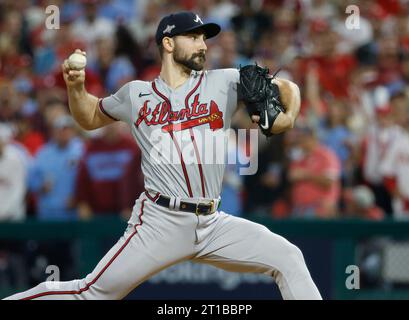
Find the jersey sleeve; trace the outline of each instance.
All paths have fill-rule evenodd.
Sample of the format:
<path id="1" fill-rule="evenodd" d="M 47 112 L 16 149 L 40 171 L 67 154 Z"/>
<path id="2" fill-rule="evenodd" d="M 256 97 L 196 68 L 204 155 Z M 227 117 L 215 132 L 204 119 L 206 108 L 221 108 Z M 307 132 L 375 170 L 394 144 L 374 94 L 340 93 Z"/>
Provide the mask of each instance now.
<path id="1" fill-rule="evenodd" d="M 229 84 L 229 86 L 236 94 L 237 99 L 237 103 L 241 101 L 242 101 L 241 90 L 238 90 L 238 88 L 240 80 L 240 74 L 239 69 L 235 69 L 231 68 L 229 69 L 224 69 L 224 74 L 225 72 L 226 79 Z"/>
<path id="2" fill-rule="evenodd" d="M 223 69 L 221 70 L 225 80 L 228 86 L 228 90 L 233 90 L 231 91 L 237 92 L 237 88 L 240 78 L 239 69 L 229 68 L 227 69 Z"/>
<path id="3" fill-rule="evenodd" d="M 232 68 L 228 68 L 226 69 L 221 69 L 215 70 L 214 76 L 215 74 L 214 82 L 217 87 L 223 94 L 227 96 L 227 100 L 226 103 L 228 113 L 231 117 L 237 107 L 238 103 L 238 89 L 237 91 L 239 80 L 239 70 Z"/>
<path id="4" fill-rule="evenodd" d="M 114 94 L 99 100 L 98 105 L 102 113 L 103 113 L 110 118 L 116 121 L 120 120 L 128 123 L 131 118 L 131 104 L 132 106 L 130 95 L 130 82 L 124 85 Z"/>
<path id="5" fill-rule="evenodd" d="M 222 71 L 225 77 L 225 79 L 229 84 L 233 85 L 239 83 L 239 79 L 240 75 L 239 74 L 239 70 L 234 68 L 228 68 L 226 69 L 222 69 Z"/>

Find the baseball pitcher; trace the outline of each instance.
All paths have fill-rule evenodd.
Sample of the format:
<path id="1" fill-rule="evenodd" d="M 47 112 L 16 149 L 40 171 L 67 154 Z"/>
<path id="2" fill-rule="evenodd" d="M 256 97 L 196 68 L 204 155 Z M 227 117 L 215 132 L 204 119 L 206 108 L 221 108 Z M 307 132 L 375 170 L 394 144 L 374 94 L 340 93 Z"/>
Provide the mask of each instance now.
<path id="1" fill-rule="evenodd" d="M 160 75 L 153 82 L 135 81 L 128 82 L 114 94 L 104 98 L 95 97 L 85 91 L 85 69 L 73 70 L 66 59 L 62 66 L 68 94 L 70 111 L 77 122 L 85 129 L 90 130 L 102 127 L 117 121 L 124 121 L 131 127 L 132 133 L 142 152 L 142 169 L 145 179 L 145 190 L 136 201 L 126 230 L 120 239 L 85 278 L 66 282 L 42 283 L 27 291 L 13 295 L 7 299 L 121 299 L 140 284 L 165 268 L 177 263 L 188 260 L 199 263 L 206 263 L 233 272 L 264 273 L 274 278 L 284 299 L 322 299 L 310 275 L 300 250 L 284 238 L 270 231 L 264 226 L 218 210 L 222 181 L 225 164 L 205 161 L 209 139 L 224 141 L 224 134 L 230 127 L 231 119 L 239 100 L 244 102 L 253 121 L 258 123 L 262 133 L 269 136 L 292 128 L 300 107 L 300 95 L 298 87 L 290 81 L 271 77 L 267 70 L 255 65 L 245 66 L 239 70 L 235 69 L 204 70 L 207 49 L 206 40 L 220 33 L 220 26 L 214 23 L 203 23 L 199 16 L 191 12 L 179 12 L 164 17 L 157 26 L 156 39 L 162 62 Z M 216 146 L 216 154 L 226 152 L 221 143 Z"/>

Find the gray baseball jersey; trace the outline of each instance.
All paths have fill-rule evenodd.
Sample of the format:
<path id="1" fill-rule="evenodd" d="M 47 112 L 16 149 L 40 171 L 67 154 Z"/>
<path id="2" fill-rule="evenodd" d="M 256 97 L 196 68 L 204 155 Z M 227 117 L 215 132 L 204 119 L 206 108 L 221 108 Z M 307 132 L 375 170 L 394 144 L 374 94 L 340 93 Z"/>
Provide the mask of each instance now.
<path id="1" fill-rule="evenodd" d="M 207 263 L 229 271 L 264 273 L 274 278 L 284 299 L 321 299 L 320 294 L 310 275 L 300 250 L 288 241 L 259 224 L 217 210 L 208 216 L 181 211 L 175 206 L 168 208 L 155 203 L 159 193 L 172 197 L 189 198 L 192 202 L 219 197 L 224 169 L 224 156 L 227 138 L 223 133 L 229 128 L 231 117 L 237 105 L 237 84 L 239 80 L 239 71 L 234 69 L 192 72 L 191 77 L 179 88 L 173 90 L 159 78 L 151 82 L 133 81 L 125 85 L 115 94 L 100 101 L 99 107 L 109 117 L 127 122 L 132 128 L 132 132 L 142 151 L 143 156 L 142 167 L 147 191 L 141 194 L 135 203 L 129 225 L 123 236 L 102 259 L 91 273 L 82 279 L 63 282 L 44 282 L 29 290 L 13 295 L 7 299 L 121 299 L 137 286 L 164 268 L 185 260 L 201 263 Z M 213 153 L 209 150 L 214 139 L 220 143 L 215 146 L 215 156 L 222 156 L 220 161 L 204 160 Z"/>
<path id="2" fill-rule="evenodd" d="M 159 77 L 152 82 L 134 81 L 127 83 L 115 94 L 100 101 L 100 108 L 105 114 L 114 119 L 125 121 L 131 126 L 133 135 L 142 151 L 142 168 L 145 179 L 145 188 L 167 195 L 186 198 L 218 198 L 221 191 L 221 184 L 225 167 L 223 156 L 227 146 L 222 141 L 227 142 L 225 130 L 229 128 L 231 117 L 237 105 L 237 84 L 239 80 L 239 73 L 237 69 L 222 69 L 202 72 L 192 71 L 191 77 L 180 88 L 172 89 Z M 219 144 L 213 158 L 209 158 L 210 149 L 208 145 L 213 142 Z"/>

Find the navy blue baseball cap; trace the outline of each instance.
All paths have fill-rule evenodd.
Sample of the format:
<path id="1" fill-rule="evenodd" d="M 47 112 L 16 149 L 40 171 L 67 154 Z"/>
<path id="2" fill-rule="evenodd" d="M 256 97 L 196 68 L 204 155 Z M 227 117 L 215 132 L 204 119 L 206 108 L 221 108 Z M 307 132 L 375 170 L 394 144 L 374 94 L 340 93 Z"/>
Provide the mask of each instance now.
<path id="1" fill-rule="evenodd" d="M 199 30 L 203 30 L 204 34 L 205 34 L 207 39 L 216 36 L 220 32 L 221 28 L 218 24 L 214 23 L 204 23 L 198 15 L 192 12 L 186 11 L 181 11 L 183 12 L 174 13 L 166 16 L 162 18 L 159 24 L 157 29 L 155 38 L 158 45 L 161 44 L 163 37 L 171 37 L 185 33 L 190 31 Z"/>

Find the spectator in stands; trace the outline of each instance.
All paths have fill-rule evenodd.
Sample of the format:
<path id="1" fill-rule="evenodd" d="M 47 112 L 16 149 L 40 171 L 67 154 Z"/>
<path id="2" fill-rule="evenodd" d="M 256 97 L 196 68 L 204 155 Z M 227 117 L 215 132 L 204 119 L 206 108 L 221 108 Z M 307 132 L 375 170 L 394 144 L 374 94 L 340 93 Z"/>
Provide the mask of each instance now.
<path id="1" fill-rule="evenodd" d="M 243 187 L 243 177 L 240 173 L 240 167 L 246 167 L 239 162 L 245 159 L 244 152 L 245 152 L 244 147 L 237 144 L 237 135 L 231 131 L 229 135 L 228 151 L 227 156 L 227 162 L 223 179 L 223 182 L 221 194 L 222 201 L 219 209 L 226 212 L 231 212 L 233 215 L 240 216 L 242 215 L 242 204 L 241 195 Z"/>
<path id="2" fill-rule="evenodd" d="M 339 160 L 334 152 L 319 142 L 313 130 L 306 126 L 293 129 L 293 141 L 292 156 L 290 161 L 289 174 L 289 181 L 292 185 L 291 187 L 293 211 L 294 217 L 305 217 L 332 218 L 337 215 L 337 207 L 340 196 L 340 182 L 341 166 Z"/>
<path id="3" fill-rule="evenodd" d="M 306 20 L 311 21 L 320 19 L 324 20 L 329 21 L 335 17 L 336 15 L 336 7 L 333 3 L 327 2 L 324 0 L 311 0 L 313 1 L 309 1 L 304 4 L 302 12 Z"/>
<path id="4" fill-rule="evenodd" d="M 342 97 L 346 97 L 348 92 L 351 72 L 356 66 L 356 59 L 353 54 L 347 54 L 339 51 L 337 45 L 340 40 L 340 36 L 333 29 L 328 21 L 322 20 L 314 20 L 307 26 L 310 33 L 307 38 L 311 40 L 303 43 L 303 49 L 305 56 L 303 59 L 304 73 L 313 62 L 316 65 L 320 86 L 328 93 L 338 98 Z"/>
<path id="5" fill-rule="evenodd" d="M 322 120 L 318 128 L 319 132 L 318 133 L 320 141 L 330 149 L 335 152 L 342 165 L 342 182 L 347 183 L 348 176 L 352 173 L 351 168 L 353 164 L 352 154 L 354 149 L 352 132 L 349 129 L 347 125 L 348 103 L 345 101 L 336 100 L 329 103 L 327 116 Z"/>
<path id="6" fill-rule="evenodd" d="M 98 11 L 100 16 L 111 20 L 114 22 L 121 23 L 132 20 L 134 19 L 136 14 L 138 3 L 140 1 L 126 0 L 111 0 L 107 1 L 102 1 L 98 6 Z"/>
<path id="7" fill-rule="evenodd" d="M 363 159 L 362 167 L 364 182 L 371 188 L 375 195 L 377 205 L 381 207 L 387 214 L 391 214 L 393 210 L 391 202 L 391 196 L 388 190 L 383 183 L 383 175 L 380 169 L 381 164 L 383 160 L 389 153 L 388 149 L 389 149 L 393 142 L 397 140 L 401 133 L 401 128 L 395 124 L 392 111 L 389 104 L 375 107 L 375 115 L 368 124 L 367 129 L 367 134 L 364 141 L 363 151 L 362 155 Z"/>
<path id="8" fill-rule="evenodd" d="M 253 1 L 245 0 L 241 10 L 238 14 L 231 18 L 231 25 L 240 40 L 238 49 L 239 53 L 249 58 L 253 56 L 256 44 L 263 32 L 272 32 L 272 17 L 260 9 L 262 8 L 256 8 L 256 5 Z"/>
<path id="9" fill-rule="evenodd" d="M 95 64 L 91 64 L 90 67 L 94 72 L 102 77 L 102 81 L 107 92 L 115 92 L 125 83 L 134 79 L 136 75 L 136 72 L 134 67 L 126 55 L 116 56 L 116 42 L 113 38 L 103 37 L 96 40 L 96 59 Z"/>
<path id="10" fill-rule="evenodd" d="M 347 122 L 351 113 L 348 100 L 330 98 L 325 100 L 321 98 L 318 77 L 317 65 L 310 65 L 307 70 L 306 85 L 306 96 L 310 107 L 308 116 L 317 128 L 317 135 L 319 140 L 330 149 L 335 152 L 342 165 L 342 183 L 346 184 L 353 172 L 353 152 L 355 148 L 353 143 L 354 139 L 353 134 L 348 127 Z"/>
<path id="11" fill-rule="evenodd" d="M 110 126 L 100 129 L 101 136 L 94 138 L 90 141 L 83 159 L 81 161 L 79 174 L 76 186 L 76 190 L 79 214 L 82 219 L 87 219 L 95 215 L 120 215 L 126 219 L 129 219 L 135 200 L 143 190 L 143 180 L 141 171 L 140 152 L 138 147 L 128 134 L 123 133 L 122 124 L 117 123 Z"/>
<path id="12" fill-rule="evenodd" d="M 101 1 L 99 0 L 81 0 L 83 7 L 83 12 L 84 14 L 82 18 L 75 21 L 72 25 L 71 31 L 74 37 L 83 41 L 86 45 L 87 57 L 91 63 L 96 58 L 95 45 L 97 40 L 103 38 L 113 38 L 115 31 L 115 24 L 111 20 L 98 16 L 98 7 Z"/>
<path id="13" fill-rule="evenodd" d="M 395 218 L 402 218 L 409 219 L 409 107 L 407 107 L 405 121 L 402 121 L 403 127 L 398 136 L 393 140 L 380 164 L 380 173 L 382 174 L 386 187 L 393 197 L 393 213 Z"/>
<path id="14" fill-rule="evenodd" d="M 255 61 L 273 71 L 282 66 L 281 76 L 295 81 L 305 93 L 301 112 L 318 131 L 319 139 L 335 151 L 341 161 L 343 178 L 347 178 L 347 185 L 367 184 L 375 194 L 376 203 L 388 214 L 392 211 L 391 198 L 379 169 L 381 160 L 386 153 L 385 148 L 398 138 L 398 126 L 404 127 L 404 115 L 407 104 L 405 96 L 409 88 L 409 9 L 400 1 L 360 1 L 360 26 L 358 30 L 349 30 L 345 24 L 345 6 L 340 1 L 302 0 L 230 1 L 143 1 L 123 0 L 113 1 L 91 0 L 69 1 L 57 0 L 53 1 L 0 1 L 0 121 L 11 123 L 16 130 L 13 144 L 28 160 L 27 149 L 33 155 L 54 136 L 48 129 L 54 118 L 67 113 L 67 106 L 50 106 L 50 100 L 66 101 L 65 85 L 58 66 L 76 48 L 87 49 L 87 90 L 97 96 L 115 91 L 125 81 L 130 79 L 153 80 L 160 72 L 159 56 L 154 37 L 158 21 L 164 14 L 174 10 L 196 10 L 203 20 L 214 20 L 224 26 L 220 38 L 208 42 L 211 54 L 208 58 L 208 68 L 238 67 Z M 283 144 L 278 144 L 278 150 L 272 148 L 273 137 L 264 147 L 259 148 L 259 170 L 254 176 L 244 177 L 244 212 L 271 210 L 276 197 L 283 198 L 282 192 L 288 182 L 286 174 L 276 175 L 278 171 L 285 173 L 287 165 L 282 159 L 273 158 L 271 153 L 279 152 Z M 56 30 L 47 29 L 44 22 L 44 8 L 51 3 L 60 7 L 60 28 Z M 379 103 L 379 91 L 386 91 L 391 98 Z M 363 151 L 344 145 L 351 138 L 355 146 L 363 146 Z M 266 190 L 258 194 L 253 190 Z M 261 205 L 257 209 L 252 204 Z"/>
<path id="15" fill-rule="evenodd" d="M 16 140 L 25 146 L 31 155 L 34 156 L 38 151 L 45 143 L 45 138 L 42 133 L 34 128 L 33 121 L 32 117 L 25 117 L 18 113 L 18 116 L 14 122 L 17 128 L 17 133 Z"/>
<path id="16" fill-rule="evenodd" d="M 11 122 L 15 120 L 17 116 L 19 109 L 16 91 L 14 87 L 11 82 L 5 81 L 0 83 L 0 121 L 5 122 Z"/>
<path id="17" fill-rule="evenodd" d="M 26 165 L 17 149 L 11 146 L 12 130 L 9 126 L 3 123 L 0 123 L 0 221 L 16 221 L 25 219 L 26 209 L 25 201 L 26 187 Z"/>
<path id="18" fill-rule="evenodd" d="M 264 137 L 259 136 L 258 152 L 257 156 L 258 164 L 257 172 L 253 175 L 247 175 L 244 177 L 244 181 L 246 188 L 245 192 L 246 195 L 244 203 L 244 212 L 248 212 L 261 214 L 270 215 L 273 209 L 272 208 L 276 201 L 281 200 L 286 186 L 286 180 L 285 176 L 286 172 L 286 164 L 284 163 L 283 140 L 283 135 L 277 135 L 265 140 Z"/>
<path id="19" fill-rule="evenodd" d="M 229 29 L 231 25 L 231 18 L 240 13 L 238 4 L 232 1 L 226 0 L 211 1 L 207 0 L 208 1 L 196 1 L 196 7 L 191 11 L 198 12 L 204 22 L 214 22 L 220 25 L 223 30 Z"/>
<path id="20" fill-rule="evenodd" d="M 344 205 L 343 216 L 349 218 L 354 218 L 374 220 L 383 220 L 385 215 L 383 211 L 380 207 L 376 206 L 375 200 L 375 196 L 370 188 L 364 185 L 360 185 L 345 189 L 343 195 Z"/>
<path id="21" fill-rule="evenodd" d="M 154 64 L 158 64 L 158 61 L 154 60 L 159 56 L 155 40 L 155 35 L 158 23 L 160 18 L 165 14 L 167 14 L 163 5 L 161 5 L 159 1 L 147 1 L 143 14 L 141 15 L 139 19 L 133 19 L 129 24 L 128 22 L 127 27 L 130 32 L 138 45 L 142 48 L 141 52 L 144 68 L 150 68 Z M 157 73 L 158 75 L 160 71 L 160 67 L 158 67 Z M 143 6 L 142 2 L 139 6 Z"/>
<path id="22" fill-rule="evenodd" d="M 29 186 L 31 191 L 36 195 L 37 201 L 37 215 L 40 220 L 76 220 L 77 214 L 74 200 L 75 182 L 78 169 L 78 164 L 83 153 L 83 142 L 76 135 L 75 123 L 71 117 L 67 115 L 63 115 L 56 118 L 52 124 L 52 139 L 38 152 L 29 176 Z"/>
<path id="23" fill-rule="evenodd" d="M 225 30 L 220 36 L 220 38 L 217 38 L 217 44 L 214 50 L 211 51 L 211 55 L 210 59 L 211 68 L 238 68 L 242 65 L 250 64 L 251 62 L 246 58 L 238 53 L 237 48 L 237 39 L 234 32 L 231 30 Z"/>
<path id="24" fill-rule="evenodd" d="M 52 137 L 53 125 L 57 118 L 69 115 L 69 111 L 68 106 L 61 101 L 56 99 L 55 101 L 54 99 L 47 102 L 42 111 L 43 119 L 44 132 L 48 139 Z"/>

